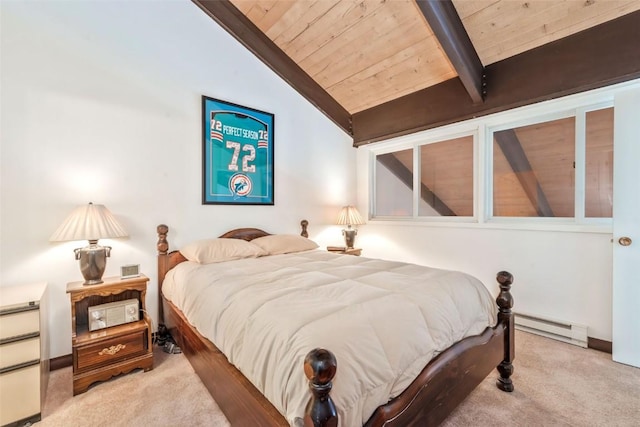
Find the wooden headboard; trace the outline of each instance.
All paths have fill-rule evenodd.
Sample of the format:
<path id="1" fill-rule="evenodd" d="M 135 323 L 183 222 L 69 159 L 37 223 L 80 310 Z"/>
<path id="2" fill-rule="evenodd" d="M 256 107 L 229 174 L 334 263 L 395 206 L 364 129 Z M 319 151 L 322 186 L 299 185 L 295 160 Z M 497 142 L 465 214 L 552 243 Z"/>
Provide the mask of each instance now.
<path id="1" fill-rule="evenodd" d="M 167 239 L 169 228 L 166 224 L 159 224 L 157 228 L 158 239 L 157 244 L 158 257 L 157 261 L 158 265 L 158 284 L 159 306 L 159 318 L 163 320 L 162 287 L 166 273 L 177 265 L 188 260 L 177 250 L 169 252 L 169 245 Z M 237 228 L 229 231 L 219 236 L 221 238 L 232 238 L 250 241 L 256 238 L 266 236 L 271 234 L 260 229 L 254 228 Z M 300 223 L 301 227 L 301 235 L 308 238 L 308 221 L 303 219 Z"/>
<path id="2" fill-rule="evenodd" d="M 232 238 L 245 240 L 250 241 L 257 238 L 267 236 L 271 234 L 260 229 L 254 228 L 241 228 L 239 229 L 235 229 L 227 232 L 218 237 L 223 238 Z"/>

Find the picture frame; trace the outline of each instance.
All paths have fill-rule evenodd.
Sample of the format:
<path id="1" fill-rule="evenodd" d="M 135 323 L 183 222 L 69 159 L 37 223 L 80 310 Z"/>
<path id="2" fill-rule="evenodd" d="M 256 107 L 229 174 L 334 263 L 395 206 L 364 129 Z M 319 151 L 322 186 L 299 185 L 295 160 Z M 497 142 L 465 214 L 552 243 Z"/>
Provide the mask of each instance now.
<path id="1" fill-rule="evenodd" d="M 202 204 L 261 205 L 274 205 L 274 115 L 270 113 L 202 95 Z"/>
<path id="2" fill-rule="evenodd" d="M 125 265 L 122 265 L 120 268 L 121 273 L 120 275 L 121 279 L 125 279 L 139 277 L 140 273 L 139 264 L 129 264 Z"/>

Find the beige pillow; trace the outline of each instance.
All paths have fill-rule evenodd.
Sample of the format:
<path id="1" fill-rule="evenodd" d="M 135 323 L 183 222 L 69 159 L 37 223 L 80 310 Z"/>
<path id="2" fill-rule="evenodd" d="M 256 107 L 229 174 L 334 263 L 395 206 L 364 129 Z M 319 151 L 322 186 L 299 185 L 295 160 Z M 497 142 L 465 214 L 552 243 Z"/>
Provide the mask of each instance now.
<path id="1" fill-rule="evenodd" d="M 194 261 L 203 264 L 213 263 L 244 258 L 254 258 L 260 256 L 269 255 L 262 248 L 250 242 L 241 239 L 225 238 L 217 238 L 196 241 L 191 243 L 180 249 L 181 254 L 190 261 Z"/>
<path id="2" fill-rule="evenodd" d="M 319 247 L 315 242 L 307 238 L 298 235 L 282 234 L 276 234 L 253 239 L 251 242 L 260 247 L 271 255 L 290 253 L 315 249 Z"/>

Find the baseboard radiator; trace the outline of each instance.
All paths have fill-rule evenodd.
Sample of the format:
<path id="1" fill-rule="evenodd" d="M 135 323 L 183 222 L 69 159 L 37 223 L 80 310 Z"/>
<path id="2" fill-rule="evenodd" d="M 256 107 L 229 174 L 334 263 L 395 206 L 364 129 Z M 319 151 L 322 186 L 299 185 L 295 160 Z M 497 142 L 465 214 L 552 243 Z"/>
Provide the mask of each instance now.
<path id="1" fill-rule="evenodd" d="M 567 322 L 554 319 L 544 318 L 524 313 L 514 312 L 515 316 L 515 327 L 517 329 L 554 339 L 582 347 L 587 348 L 587 326 Z"/>

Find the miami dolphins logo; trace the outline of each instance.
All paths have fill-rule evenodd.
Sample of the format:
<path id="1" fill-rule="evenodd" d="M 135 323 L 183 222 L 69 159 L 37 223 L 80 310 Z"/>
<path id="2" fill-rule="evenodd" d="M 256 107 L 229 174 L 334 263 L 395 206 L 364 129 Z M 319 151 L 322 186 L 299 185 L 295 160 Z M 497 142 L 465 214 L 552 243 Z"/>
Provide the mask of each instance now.
<path id="1" fill-rule="evenodd" d="M 246 175 L 241 173 L 237 173 L 232 176 L 229 181 L 229 188 L 232 194 L 237 197 L 242 197 L 246 196 L 251 193 L 252 187 L 252 182 L 250 178 Z"/>

